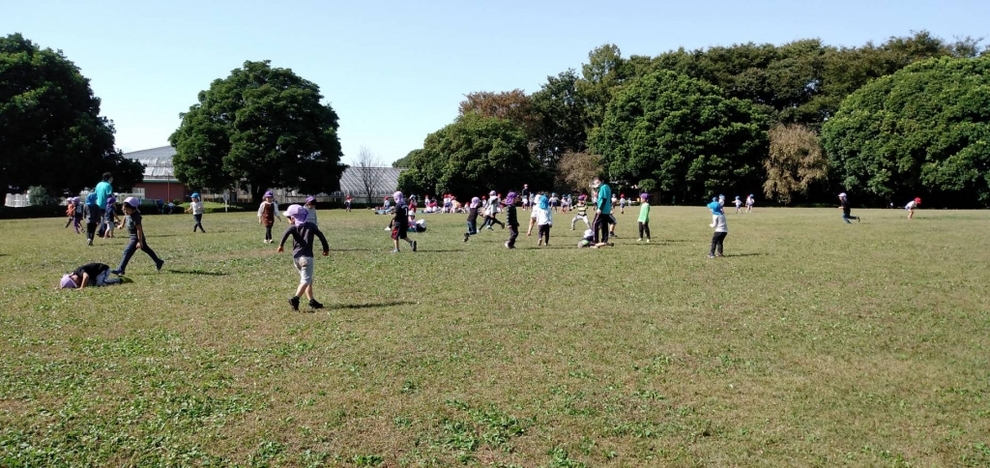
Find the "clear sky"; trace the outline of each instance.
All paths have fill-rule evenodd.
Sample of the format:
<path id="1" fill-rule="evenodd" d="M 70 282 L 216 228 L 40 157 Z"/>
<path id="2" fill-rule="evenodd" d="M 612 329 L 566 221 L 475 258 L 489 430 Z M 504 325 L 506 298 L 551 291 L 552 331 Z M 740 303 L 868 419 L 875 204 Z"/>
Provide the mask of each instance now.
<path id="1" fill-rule="evenodd" d="M 469 0 L 325 0 L 172 0 L 168 1 L 116 0 L 4 0 L 0 6 L 0 35 L 18 32 L 42 47 L 62 50 L 90 80 L 95 94 L 102 99 L 102 114 L 115 121 L 117 146 L 126 152 L 163 146 L 179 123 L 179 114 L 196 102 L 197 93 L 249 60 L 270 60 L 274 66 L 288 68 L 316 84 L 340 117 L 340 137 L 346 162 L 352 162 L 363 146 L 387 164 L 422 146 L 425 136 L 452 122 L 466 93 L 478 91 L 538 90 L 548 76 L 582 65 L 593 48 L 606 43 L 615 43 L 625 55 L 656 55 L 682 46 L 689 49 L 749 42 L 783 44 L 797 39 L 818 38 L 831 45 L 854 46 L 924 29 L 946 39 L 966 36 L 990 38 L 990 0 L 832 0 L 828 1 L 716 0 L 707 1 Z"/>

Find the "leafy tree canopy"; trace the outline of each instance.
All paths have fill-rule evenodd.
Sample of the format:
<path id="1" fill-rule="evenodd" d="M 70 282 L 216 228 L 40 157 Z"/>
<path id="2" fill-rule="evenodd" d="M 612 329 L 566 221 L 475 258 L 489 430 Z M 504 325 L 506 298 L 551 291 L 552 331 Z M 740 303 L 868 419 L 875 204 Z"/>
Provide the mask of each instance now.
<path id="1" fill-rule="evenodd" d="M 881 200 L 910 198 L 922 194 L 933 194 L 936 203 L 950 203 L 955 205 L 990 204 L 990 56 L 972 59 L 940 58 L 919 62 L 864 86 L 844 100 L 836 115 L 822 126 L 822 143 L 831 160 L 833 177 L 849 189 L 858 188 Z"/>
<path id="2" fill-rule="evenodd" d="M 397 160 L 392 163 L 392 167 L 397 168 L 409 168 L 413 159 L 417 153 L 421 151 L 419 148 L 415 150 L 411 151 L 404 157 Z"/>
<path id="3" fill-rule="evenodd" d="M 523 129 L 514 122 L 496 117 L 487 117 L 472 112 L 460 117 L 453 123 L 430 135 L 425 139 L 423 148 L 412 159 L 410 169 L 400 176 L 399 185 L 401 190 L 419 193 L 453 193 L 460 198 L 472 196 L 491 190 L 504 192 L 520 188 L 523 182 L 528 182 L 532 186 L 547 182 L 546 172 L 528 151 L 526 135 Z"/>
<path id="4" fill-rule="evenodd" d="M 219 190 L 236 185 L 250 189 L 254 200 L 258 201 L 265 190 L 273 187 L 296 188 L 306 193 L 330 192 L 339 189 L 339 180 L 345 166 L 339 163 L 342 155 L 338 134 L 338 116 L 329 104 L 321 104 L 322 96 L 317 85 L 296 75 L 289 68 L 271 68 L 269 61 L 257 62 L 246 61 L 242 68 L 233 70 L 227 78 L 215 80 L 208 90 L 199 93 L 198 102 L 182 115 L 182 123 L 169 139 L 177 153 L 173 160 L 177 178 L 188 185 Z"/>
<path id="5" fill-rule="evenodd" d="M 725 97 L 722 90 L 708 83 L 669 71 L 661 71 L 647 75 L 622 87 L 608 106 L 602 126 L 594 131 L 590 141 L 593 150 L 602 155 L 607 178 L 618 184 L 633 184 L 641 180 L 654 180 L 660 190 L 672 193 L 677 202 L 689 200 L 702 200 L 714 192 L 751 189 L 762 185 L 759 168 L 767 149 L 766 131 L 768 119 L 750 101 Z"/>
<path id="6" fill-rule="evenodd" d="M 114 147 L 114 129 L 111 121 L 100 115 L 100 99 L 94 96 L 88 79 L 83 76 L 78 68 L 59 51 L 41 48 L 18 33 L 0 39 L 0 175 L 0 186 L 5 193 L 26 191 L 29 186 L 40 186 L 53 195 L 77 193 L 85 187 L 93 188 L 101 179 L 101 175 L 108 171 L 114 174 L 114 189 L 125 190 L 143 179 L 143 165 L 125 158 Z"/>

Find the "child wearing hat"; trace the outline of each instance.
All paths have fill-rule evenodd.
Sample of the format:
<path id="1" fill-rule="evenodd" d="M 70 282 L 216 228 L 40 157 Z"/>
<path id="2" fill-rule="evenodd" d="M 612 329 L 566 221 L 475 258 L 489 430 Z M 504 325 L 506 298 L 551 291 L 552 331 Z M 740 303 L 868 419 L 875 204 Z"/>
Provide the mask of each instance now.
<path id="1" fill-rule="evenodd" d="M 92 246 L 96 234 L 97 228 L 101 221 L 102 214 L 97 203 L 97 195 L 94 191 L 87 196 L 84 210 L 87 224 L 86 227 L 87 245 Z"/>
<path id="2" fill-rule="evenodd" d="M 410 246 L 413 252 L 417 252 L 417 245 L 416 241 L 409 239 L 407 235 L 408 231 L 408 210 L 404 196 L 401 191 L 396 191 L 393 196 L 395 203 L 395 208 L 394 217 L 390 225 L 391 229 L 391 237 L 393 241 L 394 248 L 391 253 L 399 253 L 399 240 L 405 240 Z"/>
<path id="3" fill-rule="evenodd" d="M 840 205 L 839 208 L 843 213 L 842 218 L 847 224 L 851 224 L 850 219 L 854 219 L 858 222 L 861 222 L 861 217 L 851 216 L 851 208 L 847 198 L 847 194 L 843 192 L 838 195 Z"/>
<path id="4" fill-rule="evenodd" d="M 205 234 L 205 230 L 201 223 L 204 211 L 204 207 L 198 192 L 191 193 L 191 202 L 189 207 L 185 211 L 188 213 L 192 213 L 194 220 L 193 232 L 195 233 L 198 229 Z"/>
<path id="5" fill-rule="evenodd" d="M 272 191 L 266 191 L 263 197 L 263 202 L 260 204 L 258 212 L 259 224 L 263 225 L 266 230 L 264 243 L 268 244 L 273 242 L 271 231 L 272 228 L 276 219 L 281 219 L 278 206 L 274 199 Z"/>
<path id="6" fill-rule="evenodd" d="M 116 211 L 116 197 L 111 193 L 107 199 L 105 211 L 105 218 L 103 222 L 103 229 L 102 237 L 105 239 L 115 238 L 114 230 L 119 220 Z"/>
<path id="7" fill-rule="evenodd" d="M 489 198 L 487 204 L 484 208 L 484 220 L 482 228 L 486 228 L 489 230 L 493 230 L 493 225 L 497 223 L 504 229 L 506 225 L 496 218 L 499 206 L 499 198 L 496 192 L 493 189 L 489 194 Z"/>
<path id="8" fill-rule="evenodd" d="M 506 223 L 509 229 L 509 237 L 505 245 L 507 249 L 515 249 L 515 242 L 518 235 L 518 229 L 519 225 L 515 203 L 517 196 L 516 192 L 509 192 L 506 196 L 504 203 L 506 215 L 507 216 Z"/>
<path id="9" fill-rule="evenodd" d="M 79 267 L 73 271 L 62 276 L 59 286 L 60 289 L 82 289 L 88 286 L 105 286 L 110 285 L 119 284 L 123 281 L 118 278 L 109 278 L 110 266 L 102 263 L 88 263 Z"/>
<path id="10" fill-rule="evenodd" d="M 300 276 L 300 282 L 296 292 L 288 301 L 294 311 L 298 311 L 301 296 L 305 295 L 309 301 L 309 306 L 313 309 L 321 309 L 324 305 L 315 300 L 312 288 L 314 264 L 313 242 L 315 237 L 319 238 L 323 246 L 322 256 L 329 256 L 329 245 L 324 235 L 315 224 L 308 222 L 308 210 L 300 205 L 295 204 L 288 207 L 284 214 L 290 225 L 284 232 L 277 250 L 279 253 L 283 252 L 283 247 L 287 239 L 292 235 L 293 241 L 293 262 Z"/>
<path id="11" fill-rule="evenodd" d="M 308 214 L 307 221 L 312 223 L 318 227 L 319 226 L 317 218 L 316 201 L 315 197 L 309 196 L 305 201 L 303 207 L 307 210 Z"/>
<path id="12" fill-rule="evenodd" d="M 552 226 L 552 217 L 548 197 L 542 193 L 537 196 L 536 203 L 531 212 L 531 218 L 528 231 L 526 236 L 531 236 L 534 225 L 538 226 L 538 246 L 544 245 L 549 246 L 550 230 Z"/>
<path id="13" fill-rule="evenodd" d="M 745 203 L 746 207 L 746 213 L 751 213 L 754 205 L 755 203 L 755 198 L 754 194 L 750 194 L 747 198 Z"/>
<path id="14" fill-rule="evenodd" d="M 128 231 L 130 238 L 128 243 L 125 247 L 121 261 L 117 268 L 109 272 L 118 275 L 124 275 L 127 266 L 131 258 L 137 249 L 144 252 L 155 262 L 156 270 L 160 271 L 165 262 L 157 256 L 155 252 L 148 246 L 142 224 L 142 216 L 138 208 L 139 200 L 133 197 L 128 197 L 124 200 L 123 209 L 125 216 L 120 228 L 126 227 Z"/>
<path id="15" fill-rule="evenodd" d="M 920 205 L 922 201 L 920 197 L 916 197 L 914 200 L 909 201 L 909 203 L 904 207 L 908 211 L 908 215 L 907 219 L 912 219 L 916 208 Z"/>
<path id="16" fill-rule="evenodd" d="M 736 195 L 734 201 L 735 209 L 735 213 L 738 214 L 740 213 L 740 209 L 742 205 L 742 201 L 738 195 Z"/>
<path id="17" fill-rule="evenodd" d="M 722 205 L 715 197 L 713 201 L 707 205 L 712 215 L 712 222 L 709 226 L 715 229 L 712 239 L 711 246 L 708 258 L 723 257 L 723 246 L 724 240 L 728 233 L 727 224 Z"/>
<path id="18" fill-rule="evenodd" d="M 591 225 L 589 220 L 587 214 L 588 207 L 586 203 L 586 195 L 582 194 L 579 195 L 577 203 L 574 208 L 576 212 L 571 224 L 571 231 L 575 230 L 575 225 L 578 220 L 583 220 L 589 230 Z"/>
<path id="19" fill-rule="evenodd" d="M 649 193 L 641 193 L 640 196 L 641 207 L 638 219 L 639 235 L 639 239 L 636 241 L 642 241 L 645 234 L 647 244 L 651 242 L 651 235 L 649 227 L 649 215 L 650 211 L 649 198 Z"/>
<path id="20" fill-rule="evenodd" d="M 477 197 L 473 197 L 468 205 L 467 230 L 464 235 L 463 241 L 467 243 L 471 235 L 477 235 L 477 220 L 481 203 L 480 199 Z"/>

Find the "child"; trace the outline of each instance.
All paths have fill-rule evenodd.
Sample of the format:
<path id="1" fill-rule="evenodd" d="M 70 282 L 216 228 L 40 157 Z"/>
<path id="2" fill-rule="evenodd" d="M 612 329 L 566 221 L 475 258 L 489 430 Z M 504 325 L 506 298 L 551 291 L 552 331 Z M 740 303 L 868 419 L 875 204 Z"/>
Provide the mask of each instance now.
<path id="1" fill-rule="evenodd" d="M 713 222 L 709 225 L 715 229 L 712 239 L 710 251 L 708 258 L 723 257 L 723 246 L 724 240 L 728 233 L 726 219 L 721 205 L 716 198 L 713 201 L 707 206 L 711 210 Z"/>
<path id="2" fill-rule="evenodd" d="M 746 202 L 746 213 L 751 213 L 753 208 L 753 206 L 755 203 L 755 198 L 753 194 L 751 194 L 747 197 Z"/>
<path id="3" fill-rule="evenodd" d="M 73 197 L 74 205 L 74 219 L 73 223 L 77 234 L 81 233 L 82 221 L 84 217 L 84 212 L 83 203 L 80 197 Z"/>
<path id="4" fill-rule="evenodd" d="M 572 220 L 571 227 L 571 231 L 575 230 L 575 225 L 578 220 L 583 220 L 585 223 L 587 228 L 590 229 L 591 227 L 587 214 L 588 207 L 586 204 L 586 195 L 583 194 L 578 197 L 578 201 L 575 207 L 576 214 Z"/>
<path id="5" fill-rule="evenodd" d="M 841 193 L 838 195 L 840 204 L 839 209 L 842 210 L 843 214 L 842 218 L 847 224 L 851 224 L 850 219 L 855 219 L 859 222 L 861 222 L 861 217 L 850 216 L 851 208 L 847 199 L 847 193 Z"/>
<path id="6" fill-rule="evenodd" d="M 185 211 L 188 213 L 192 213 L 194 220 L 194 226 L 193 231 L 194 233 L 199 229 L 202 233 L 206 233 L 201 223 L 201 222 L 204 211 L 204 207 L 198 192 L 191 193 L 191 202 L 189 207 Z"/>
<path id="7" fill-rule="evenodd" d="M 303 206 L 307 211 L 307 216 L 306 220 L 319 227 L 317 218 L 316 201 L 315 197 L 309 196 L 305 201 Z"/>
<path id="8" fill-rule="evenodd" d="M 506 225 L 496 218 L 499 205 L 499 198 L 494 190 L 489 193 L 489 197 L 487 204 L 484 209 L 484 216 L 485 220 L 482 227 L 485 227 L 489 230 L 494 230 L 493 225 L 497 223 L 504 229 Z"/>
<path id="9" fill-rule="evenodd" d="M 904 207 L 908 211 L 908 215 L 907 219 L 912 219 L 916 208 L 920 205 L 922 201 L 920 197 L 916 197 L 914 200 L 909 201 L 909 203 Z"/>
<path id="10" fill-rule="evenodd" d="M 284 232 L 277 250 L 278 254 L 283 252 L 283 245 L 291 235 L 293 239 L 293 262 L 300 275 L 300 283 L 295 294 L 288 301 L 294 311 L 298 311 L 300 298 L 304 293 L 307 298 L 309 306 L 313 309 L 321 309 L 324 305 L 315 300 L 312 288 L 314 264 L 313 241 L 314 236 L 319 238 L 323 246 L 322 256 L 328 256 L 329 252 L 328 243 L 324 235 L 315 224 L 307 221 L 308 209 L 295 204 L 289 207 L 284 214 L 290 226 Z"/>
<path id="11" fill-rule="evenodd" d="M 515 203 L 516 203 L 517 192 L 509 192 L 506 197 L 505 202 L 505 210 L 507 218 L 506 223 L 509 228 L 509 237 L 505 245 L 507 249 L 515 249 L 515 242 L 518 235 L 518 229 L 519 225 Z"/>
<path id="12" fill-rule="evenodd" d="M 86 221 L 87 221 L 86 227 L 87 245 L 92 247 L 94 238 L 96 234 L 97 226 L 100 224 L 101 212 L 97 203 L 97 194 L 94 192 L 88 195 L 86 199 L 85 212 Z"/>
<path id="13" fill-rule="evenodd" d="M 64 227 L 65 228 L 72 224 L 75 219 L 75 210 L 76 212 L 75 197 L 71 197 L 67 199 L 66 210 L 67 221 Z M 76 228 L 78 234 L 78 225 Z"/>
<path id="14" fill-rule="evenodd" d="M 649 220 L 650 206 L 648 202 L 649 198 L 649 193 L 641 193 L 640 196 L 641 207 L 638 220 L 639 232 L 639 237 L 638 241 L 642 241 L 645 233 L 647 243 L 651 243 L 651 235 L 649 225 Z"/>
<path id="15" fill-rule="evenodd" d="M 393 197 L 395 201 L 395 209 L 394 217 L 391 224 L 391 237 L 393 241 L 394 248 L 391 253 L 399 253 L 399 240 L 405 240 L 410 246 L 413 252 L 417 252 L 417 245 L 416 241 L 409 239 L 407 235 L 408 229 L 408 215 L 407 208 L 404 197 L 401 191 L 396 191 Z"/>
<path id="16" fill-rule="evenodd" d="M 626 198 L 624 194 L 620 194 L 619 204 L 620 208 L 620 214 L 624 214 L 624 209 L 627 204 L 627 202 Z"/>
<path id="17" fill-rule="evenodd" d="M 79 267 L 72 272 L 63 275 L 60 281 L 59 288 L 64 289 L 82 289 L 87 286 L 103 286 L 119 284 L 123 281 L 119 278 L 108 278 L 110 271 L 110 266 L 102 263 L 88 263 Z"/>
<path id="18" fill-rule="evenodd" d="M 548 197 L 544 194 L 540 194 L 538 197 L 537 205 L 532 208 L 531 219 L 528 231 L 526 236 L 531 236 L 534 225 L 538 225 L 538 246 L 544 245 L 549 246 L 550 230 L 552 226 L 552 217 Z"/>
<path id="19" fill-rule="evenodd" d="M 349 194 L 345 199 L 345 206 L 346 212 L 351 212 L 352 198 Z"/>
<path id="20" fill-rule="evenodd" d="M 259 224 L 263 225 L 266 229 L 264 243 L 269 244 L 273 242 L 271 231 L 272 228 L 276 219 L 281 219 L 277 203 L 274 200 L 273 194 L 271 191 L 267 191 L 263 196 L 263 201 L 260 205 L 257 215 L 259 219 Z"/>
<path id="21" fill-rule="evenodd" d="M 135 251 L 139 249 L 143 251 L 155 262 L 156 270 L 160 271 L 165 262 L 157 256 L 155 252 L 148 246 L 142 224 L 142 216 L 138 208 L 139 201 L 133 197 L 128 197 L 124 200 L 123 209 L 125 216 L 121 228 L 127 227 L 130 238 L 129 242 L 125 247 L 121 261 L 117 268 L 110 272 L 116 275 L 124 275 L 127 265 Z"/>
<path id="22" fill-rule="evenodd" d="M 105 239 L 115 238 L 114 229 L 117 223 L 119 223 L 119 219 L 116 212 L 116 198 L 112 193 L 108 198 L 106 203 L 105 216 L 103 224 L 104 230 L 101 236 Z"/>
<path id="23" fill-rule="evenodd" d="M 560 201 L 556 193 L 552 191 L 549 201 L 551 209 L 555 212 L 559 212 Z"/>
<path id="24" fill-rule="evenodd" d="M 739 215 L 740 211 L 742 205 L 742 201 L 739 196 L 735 196 L 734 202 L 733 202 L 735 206 L 735 213 Z"/>
<path id="25" fill-rule="evenodd" d="M 578 248 L 593 248 L 595 249 L 607 246 L 611 246 L 613 244 L 604 243 L 600 242 L 596 243 L 594 241 L 594 231 L 591 229 L 586 229 L 582 238 L 577 245 Z"/>
<path id="26" fill-rule="evenodd" d="M 467 242 L 470 236 L 477 234 L 477 227 L 476 222 L 481 201 L 478 197 L 473 197 L 469 205 L 467 221 L 467 231 L 464 235 L 463 241 Z"/>

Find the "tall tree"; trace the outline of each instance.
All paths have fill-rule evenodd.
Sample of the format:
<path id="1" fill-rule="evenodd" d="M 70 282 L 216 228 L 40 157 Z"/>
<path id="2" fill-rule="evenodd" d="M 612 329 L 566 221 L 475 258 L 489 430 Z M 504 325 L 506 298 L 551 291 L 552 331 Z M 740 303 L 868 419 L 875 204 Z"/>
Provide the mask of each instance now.
<path id="1" fill-rule="evenodd" d="M 263 192 L 272 187 L 296 188 L 306 193 L 330 192 L 338 189 L 340 176 L 346 166 L 340 164 L 341 148 L 338 136 L 338 116 L 329 104 L 321 104 L 322 96 L 317 85 L 296 75 L 289 68 L 271 68 L 269 61 L 257 62 L 246 61 L 242 68 L 233 70 L 227 78 L 215 80 L 208 90 L 199 93 L 198 102 L 182 115 L 182 123 L 169 139 L 178 152 L 173 160 L 177 178 L 184 183 L 218 190 L 235 185 L 251 190 L 253 201 L 259 201 Z"/>
<path id="2" fill-rule="evenodd" d="M 867 84 L 844 100 L 836 115 L 822 126 L 822 143 L 830 159 L 835 176 L 846 188 L 857 188 L 873 196 L 875 201 L 910 198 L 922 194 L 929 194 L 929 201 L 938 204 L 957 206 L 990 205 L 990 72 L 990 57 L 973 59 L 936 58 L 917 63 Z"/>
<path id="3" fill-rule="evenodd" d="M 357 172 L 368 203 L 373 202 L 376 195 L 382 191 L 388 188 L 384 187 L 385 177 L 385 169 L 382 165 L 381 161 L 366 147 L 361 147 L 359 151 L 358 157 L 356 165 L 351 168 Z"/>
<path id="4" fill-rule="evenodd" d="M 453 123 L 425 138 L 423 149 L 413 159 L 410 169 L 401 175 L 399 181 L 400 189 L 407 191 L 420 191 L 428 193 L 452 193 L 460 197 L 471 196 L 490 189 L 505 191 L 521 187 L 522 182 L 546 183 L 547 173 L 528 151 L 525 132 L 515 123 L 508 120 L 470 113 L 460 117 Z"/>
<path id="5" fill-rule="evenodd" d="M 534 133 L 536 122 L 531 99 L 525 92 L 519 89 L 506 92 L 476 92 L 465 95 L 466 99 L 459 104 L 459 115 L 465 115 L 469 113 L 476 113 L 482 116 L 505 119 L 515 123 L 526 132 L 528 137 Z"/>
<path id="6" fill-rule="evenodd" d="M 594 178 L 602 175 L 602 171 L 601 156 L 582 152 L 567 152 L 561 157 L 557 167 L 556 175 L 557 179 L 555 185 L 563 190 L 573 193 L 577 193 L 588 192 L 588 188 L 590 183 Z"/>
<path id="7" fill-rule="evenodd" d="M 766 132 L 768 127 L 768 117 L 747 100 L 725 97 L 722 90 L 708 83 L 669 71 L 659 71 L 632 82 L 619 91 L 609 106 L 602 126 L 593 133 L 590 139 L 592 149 L 602 155 L 606 175 L 614 181 L 631 185 L 643 180 L 654 180 L 661 191 L 669 192 L 678 203 L 703 200 L 713 192 L 749 189 L 761 184 L 760 164 L 767 150 Z"/>
<path id="8" fill-rule="evenodd" d="M 763 187 L 764 193 L 768 198 L 774 198 L 786 205 L 790 203 L 796 195 L 806 195 L 811 185 L 824 180 L 828 173 L 828 162 L 822 151 L 817 133 L 802 126 L 778 124 L 769 133 L 769 153 L 764 162 L 766 177 Z"/>
<path id="9" fill-rule="evenodd" d="M 587 146 L 587 134 L 585 126 L 585 118 L 588 112 L 584 101 L 579 94 L 577 88 L 578 77 L 574 70 L 568 70 L 555 76 L 548 76 L 547 81 L 540 89 L 531 96 L 533 111 L 537 118 L 536 136 L 531 138 L 531 146 L 534 153 L 547 168 L 552 170 L 563 155 L 568 152 L 583 152 Z"/>
<path id="10" fill-rule="evenodd" d="M 77 193 L 85 187 L 94 187 L 104 171 L 114 172 L 116 188 L 125 190 L 143 179 L 143 165 L 125 158 L 114 147 L 114 127 L 109 119 L 100 116 L 100 99 L 94 96 L 88 79 L 83 76 L 78 68 L 59 51 L 41 48 L 18 33 L 0 38 L 0 187 L 4 193 L 25 191 L 30 186 L 40 186 L 53 195 Z"/>
<path id="11" fill-rule="evenodd" d="M 421 151 L 420 149 L 416 149 L 411 151 L 404 157 L 397 160 L 392 163 L 392 167 L 397 168 L 409 168 L 413 159 L 417 153 Z"/>
<path id="12" fill-rule="evenodd" d="M 617 89 L 622 85 L 628 76 L 628 72 L 625 61 L 622 57 L 620 48 L 613 44 L 604 44 L 589 52 L 588 56 L 589 62 L 582 65 L 582 79 L 576 83 L 577 90 L 584 101 L 584 106 L 586 110 L 585 127 L 589 130 L 601 125 L 608 105 Z"/>

